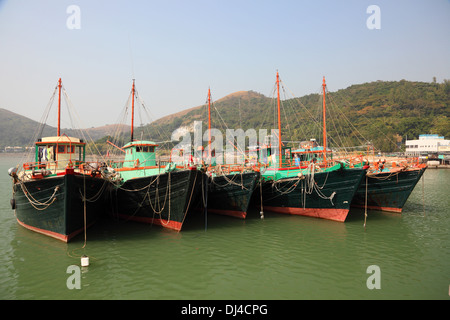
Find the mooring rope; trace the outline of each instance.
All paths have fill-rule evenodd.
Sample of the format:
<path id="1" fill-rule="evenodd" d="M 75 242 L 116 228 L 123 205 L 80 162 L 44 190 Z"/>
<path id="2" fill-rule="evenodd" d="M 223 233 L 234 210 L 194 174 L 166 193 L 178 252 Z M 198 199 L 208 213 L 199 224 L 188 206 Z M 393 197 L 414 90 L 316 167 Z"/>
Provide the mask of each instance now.
<path id="1" fill-rule="evenodd" d="M 28 200 L 31 205 L 37 210 L 41 211 L 45 210 L 52 204 L 56 201 L 57 198 L 55 196 L 56 194 L 59 190 L 62 185 L 57 185 L 54 190 L 53 194 L 44 202 L 41 202 L 35 199 L 33 196 L 28 190 L 23 182 L 24 181 L 19 180 L 19 183 L 24 194 Z M 42 206 L 44 208 L 39 208 L 38 206 Z"/>
<path id="2" fill-rule="evenodd" d="M 86 245 L 87 241 L 87 230 L 86 232 L 87 226 L 87 217 L 86 210 L 87 212 L 86 205 L 87 200 L 86 197 L 86 175 L 83 175 L 83 182 L 84 194 L 82 200 L 83 198 L 84 216 L 84 244 L 82 248 L 84 249 Z"/>
<path id="3" fill-rule="evenodd" d="M 365 211 L 364 226 L 364 230 L 366 227 L 367 211 L 367 204 L 368 188 L 368 177 L 366 173 L 366 178 L 365 195 Z"/>
<path id="4" fill-rule="evenodd" d="M 196 172 L 195 175 L 194 183 L 193 184 L 190 197 L 189 200 L 188 205 L 185 212 L 183 219 L 181 224 L 183 224 L 185 219 L 190 206 L 191 201 L 192 199 L 196 184 L 196 181 L 198 176 L 198 172 Z"/>

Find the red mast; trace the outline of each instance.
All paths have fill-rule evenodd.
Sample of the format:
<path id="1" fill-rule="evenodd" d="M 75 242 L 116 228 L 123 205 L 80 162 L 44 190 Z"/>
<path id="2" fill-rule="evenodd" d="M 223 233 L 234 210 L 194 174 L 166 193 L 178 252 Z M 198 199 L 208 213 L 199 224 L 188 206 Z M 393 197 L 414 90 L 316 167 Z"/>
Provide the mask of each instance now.
<path id="1" fill-rule="evenodd" d="M 212 161 L 211 156 L 212 158 L 211 149 L 211 112 L 210 107 L 211 97 L 210 88 L 208 88 L 208 127 L 209 131 L 208 146 L 208 154 L 210 161 L 210 166 Z"/>
<path id="2" fill-rule="evenodd" d="M 61 82 L 61 78 L 59 78 L 58 85 L 59 90 L 58 105 L 58 119 L 57 132 L 57 136 L 60 136 L 60 127 L 61 109 L 61 86 L 62 88 Z"/>
<path id="3" fill-rule="evenodd" d="M 131 129 L 131 143 L 134 139 L 134 109 L 135 91 L 135 79 L 133 79 L 132 90 L 132 106 Z"/>
<path id="4" fill-rule="evenodd" d="M 326 129 L 326 95 L 325 93 L 326 89 L 325 76 L 323 76 L 323 85 L 322 83 L 323 91 L 323 139 L 324 157 L 324 161 L 326 161 L 326 150 L 327 146 Z"/>
<path id="5" fill-rule="evenodd" d="M 279 149 L 279 167 L 283 166 L 282 165 L 282 153 L 281 134 L 281 127 L 280 108 L 280 99 L 279 80 L 279 75 L 277 70 L 277 81 L 276 79 L 277 85 L 277 95 L 278 113 L 278 131 Z"/>

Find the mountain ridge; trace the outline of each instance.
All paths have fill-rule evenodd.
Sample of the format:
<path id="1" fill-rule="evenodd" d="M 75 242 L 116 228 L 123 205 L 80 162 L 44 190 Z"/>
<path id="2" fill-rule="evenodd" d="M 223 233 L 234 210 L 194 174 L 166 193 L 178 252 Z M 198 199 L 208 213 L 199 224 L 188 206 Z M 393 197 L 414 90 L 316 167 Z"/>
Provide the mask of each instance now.
<path id="1" fill-rule="evenodd" d="M 354 137 L 358 133 L 365 135 L 364 139 L 378 145 L 381 150 L 390 151 L 397 149 L 387 145 L 394 141 L 417 138 L 421 133 L 437 133 L 444 136 L 450 136 L 450 124 L 448 116 L 450 112 L 450 81 L 445 79 L 443 83 L 434 83 L 401 80 L 399 81 L 377 81 L 353 85 L 327 94 L 333 97 L 328 103 L 330 118 L 327 118 L 330 137 L 339 133 L 333 126 L 338 123 L 347 127 L 341 134 L 346 138 L 351 137 L 353 144 L 360 143 Z M 221 129 L 230 128 L 276 128 L 276 123 L 272 120 L 274 103 L 272 98 L 251 90 L 234 92 L 212 102 L 212 115 L 213 127 Z M 291 140 L 306 139 L 308 135 L 317 139 L 320 135 L 311 131 L 313 122 L 320 121 L 320 117 L 313 121 L 307 114 L 319 114 L 316 109 L 321 105 L 321 93 L 312 93 L 301 97 L 283 98 L 282 104 L 288 106 L 282 115 L 282 139 Z M 195 121 L 202 121 L 205 129 L 208 119 L 205 100 L 204 105 L 189 108 L 166 116 L 135 129 L 135 136 L 140 136 L 139 132 L 145 131 L 152 141 L 166 141 L 171 138 L 169 134 L 181 126 L 189 126 Z M 0 150 L 7 145 L 25 146 L 39 127 L 39 123 L 6 109 L 0 108 Z M 111 135 L 117 125 L 106 125 L 100 127 L 85 129 L 94 141 L 107 135 Z M 341 115 L 332 120 L 333 104 L 339 106 Z M 56 128 L 46 127 L 43 132 L 47 134 Z M 354 129 L 344 122 L 345 117 L 351 122 Z M 297 120 L 296 124 L 286 124 L 287 120 Z M 130 127 L 123 125 L 122 131 L 128 132 Z M 377 126 L 381 134 L 368 126 Z M 164 136 L 160 131 L 166 131 Z"/>

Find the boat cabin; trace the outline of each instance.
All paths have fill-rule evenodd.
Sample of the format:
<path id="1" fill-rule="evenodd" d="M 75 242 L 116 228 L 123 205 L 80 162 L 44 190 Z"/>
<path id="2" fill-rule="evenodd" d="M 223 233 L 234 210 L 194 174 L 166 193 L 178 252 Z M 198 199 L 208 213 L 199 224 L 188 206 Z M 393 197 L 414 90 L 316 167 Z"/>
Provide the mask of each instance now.
<path id="1" fill-rule="evenodd" d="M 259 146 L 249 146 L 249 153 L 257 153 L 258 161 L 263 164 L 270 166 L 280 167 L 279 162 L 278 147 L 273 148 L 271 145 L 264 144 Z M 291 158 L 291 147 L 286 146 L 282 146 L 282 167 L 288 164 Z"/>
<path id="2" fill-rule="evenodd" d="M 158 145 L 152 141 L 145 141 L 141 140 L 139 141 L 133 141 L 126 144 L 123 148 L 125 152 L 125 159 L 122 167 L 131 168 L 152 166 L 156 166 L 156 162 L 155 149 Z"/>
<path id="3" fill-rule="evenodd" d="M 324 151 L 324 146 L 319 146 L 315 139 L 312 139 L 308 141 L 302 141 L 299 146 L 299 149 L 293 150 L 292 153 L 294 161 L 297 166 L 304 162 L 316 161 L 319 162 L 324 159 L 324 153 L 326 154 L 326 159 L 332 159 L 332 151 L 328 148 Z"/>
<path id="4" fill-rule="evenodd" d="M 85 147 L 86 143 L 82 140 L 64 135 L 63 136 L 45 137 L 40 139 L 36 142 L 35 155 L 35 161 L 39 169 L 46 169 L 54 171 L 60 170 L 64 170 L 68 167 L 78 167 L 80 163 L 85 162 Z"/>

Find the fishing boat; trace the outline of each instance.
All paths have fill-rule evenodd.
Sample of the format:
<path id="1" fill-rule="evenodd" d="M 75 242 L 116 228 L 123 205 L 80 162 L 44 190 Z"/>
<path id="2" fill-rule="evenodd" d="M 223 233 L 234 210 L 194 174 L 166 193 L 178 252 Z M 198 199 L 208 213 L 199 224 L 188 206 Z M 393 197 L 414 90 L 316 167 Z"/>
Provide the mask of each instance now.
<path id="1" fill-rule="evenodd" d="M 378 161 L 373 163 L 372 167 L 367 171 L 366 178 L 362 182 L 352 202 L 352 206 L 366 208 L 374 210 L 393 212 L 401 213 L 404 205 L 418 182 L 421 178 L 427 168 L 427 164 L 420 164 L 417 162 L 409 163 L 405 161 L 399 163 L 393 162 L 388 168 L 385 162 Z"/>
<path id="2" fill-rule="evenodd" d="M 158 144 L 151 140 L 134 140 L 134 104 L 136 96 L 135 84 L 134 79 L 131 92 L 132 102 L 131 140 L 121 148 L 116 146 L 124 155 L 123 161 L 108 161 L 111 180 L 114 184 L 113 196 L 113 214 L 122 219 L 159 225 L 172 230 L 180 231 L 186 218 L 188 211 L 198 199 L 201 188 L 203 173 L 194 166 L 180 166 L 170 162 L 164 163 L 156 160 L 155 150 Z"/>
<path id="3" fill-rule="evenodd" d="M 34 161 L 22 163 L 8 171 L 13 181 L 13 196 L 11 203 L 18 223 L 26 228 L 62 241 L 67 242 L 84 231 L 98 219 L 103 212 L 104 207 L 105 193 L 109 182 L 102 177 L 103 164 L 95 161 L 86 162 L 86 144 L 82 139 L 69 136 L 60 132 L 61 106 L 61 93 L 62 83 L 60 78 L 51 100 L 52 100 L 58 90 L 58 123 L 56 136 L 38 138 L 35 144 L 35 150 Z"/>
<path id="4" fill-rule="evenodd" d="M 206 172 L 208 179 L 207 211 L 213 213 L 220 214 L 245 219 L 249 208 L 251 199 L 259 177 L 259 171 L 253 170 L 251 166 L 245 166 L 245 163 L 241 164 L 216 164 L 215 157 L 215 151 L 211 147 L 211 92 L 208 88 L 208 122 L 209 136 L 208 143 L 207 168 Z"/>
<path id="5" fill-rule="evenodd" d="M 270 159 L 261 169 L 262 187 L 261 185 L 262 203 L 264 210 L 281 213 L 306 216 L 344 222 L 349 212 L 352 200 L 366 172 L 367 167 L 350 167 L 348 163 L 327 158 L 325 107 L 325 77 L 323 81 L 323 92 L 324 96 L 323 105 L 324 120 L 323 125 L 323 139 L 322 160 L 313 159 L 302 163 L 296 161 L 291 157 L 295 152 L 281 143 L 280 96 L 280 81 L 278 71 L 276 83 L 277 89 L 278 123 L 278 145 L 273 148 L 269 145 L 260 145 L 259 156 L 263 163 L 265 158 Z"/>
<path id="6" fill-rule="evenodd" d="M 363 147 L 367 146 L 367 152 L 365 161 L 363 158 L 363 152 L 358 155 L 348 153 L 344 156 L 340 155 L 341 159 L 351 167 L 366 166 L 370 165 L 352 201 L 351 207 L 360 207 L 374 210 L 378 210 L 394 212 L 401 212 L 403 207 L 414 188 L 422 176 L 427 166 L 424 164 L 419 164 L 417 159 L 403 159 L 399 161 L 374 161 L 374 153 L 372 156 L 372 161 L 366 160 L 370 158 L 369 150 L 374 148 L 371 142 L 367 142 Z M 329 158 L 334 156 L 332 151 L 321 146 L 313 139 L 300 143 L 300 148 L 292 151 L 296 160 L 300 163 L 313 160 L 322 161 L 324 155 Z"/>

